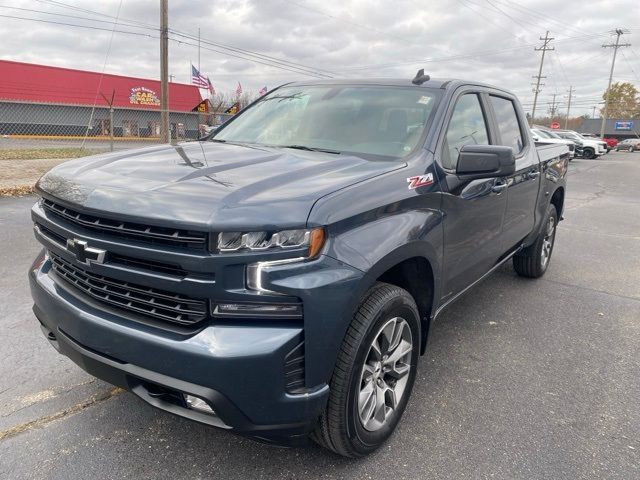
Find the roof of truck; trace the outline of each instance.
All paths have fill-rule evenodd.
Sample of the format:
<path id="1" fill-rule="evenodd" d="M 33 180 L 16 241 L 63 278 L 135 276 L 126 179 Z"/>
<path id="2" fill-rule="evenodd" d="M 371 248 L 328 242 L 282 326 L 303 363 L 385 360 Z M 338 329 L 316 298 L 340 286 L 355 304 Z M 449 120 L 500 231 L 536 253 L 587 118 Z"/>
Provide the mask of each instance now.
<path id="1" fill-rule="evenodd" d="M 287 85 L 371 85 L 404 86 L 419 88 L 439 88 L 443 89 L 454 88 L 464 85 L 471 85 L 494 89 L 509 93 L 508 91 L 496 86 L 480 82 L 474 81 L 451 78 L 447 78 L 439 79 L 433 78 L 419 85 L 412 84 L 412 78 L 342 78 L 320 79 L 312 79 L 288 83 Z"/>

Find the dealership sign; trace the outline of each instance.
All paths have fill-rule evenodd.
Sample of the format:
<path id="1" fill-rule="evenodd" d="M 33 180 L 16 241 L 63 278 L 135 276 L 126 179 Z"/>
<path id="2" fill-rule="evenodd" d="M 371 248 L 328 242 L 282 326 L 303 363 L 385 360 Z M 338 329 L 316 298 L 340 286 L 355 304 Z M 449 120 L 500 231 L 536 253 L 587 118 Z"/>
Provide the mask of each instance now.
<path id="1" fill-rule="evenodd" d="M 615 124 L 615 130 L 632 130 L 633 128 L 633 122 L 631 121 L 616 121 Z"/>
<path id="2" fill-rule="evenodd" d="M 129 100 L 131 104 L 140 105 L 159 106 L 160 102 L 155 91 L 144 87 L 136 87 L 131 89 Z"/>

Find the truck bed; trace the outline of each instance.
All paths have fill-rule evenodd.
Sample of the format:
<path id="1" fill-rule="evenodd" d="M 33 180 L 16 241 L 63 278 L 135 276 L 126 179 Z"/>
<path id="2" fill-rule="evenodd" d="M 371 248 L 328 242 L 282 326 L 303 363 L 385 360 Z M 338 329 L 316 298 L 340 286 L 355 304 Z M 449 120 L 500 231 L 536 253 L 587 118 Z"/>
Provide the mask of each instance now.
<path id="1" fill-rule="evenodd" d="M 538 142 L 535 142 L 536 149 L 538 153 L 539 159 L 541 163 L 557 158 L 569 155 L 569 148 L 564 145 L 560 145 L 546 144 Z"/>

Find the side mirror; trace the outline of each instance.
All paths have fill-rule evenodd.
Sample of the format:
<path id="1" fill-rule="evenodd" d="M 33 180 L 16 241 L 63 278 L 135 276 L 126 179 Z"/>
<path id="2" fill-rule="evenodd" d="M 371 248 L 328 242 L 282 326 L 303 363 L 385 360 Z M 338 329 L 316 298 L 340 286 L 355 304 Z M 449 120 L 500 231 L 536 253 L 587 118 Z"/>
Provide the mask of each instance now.
<path id="1" fill-rule="evenodd" d="M 456 171 L 457 174 L 466 178 L 486 178 L 507 176 L 515 173 L 515 156 L 511 147 L 492 145 L 464 145 L 460 151 Z"/>

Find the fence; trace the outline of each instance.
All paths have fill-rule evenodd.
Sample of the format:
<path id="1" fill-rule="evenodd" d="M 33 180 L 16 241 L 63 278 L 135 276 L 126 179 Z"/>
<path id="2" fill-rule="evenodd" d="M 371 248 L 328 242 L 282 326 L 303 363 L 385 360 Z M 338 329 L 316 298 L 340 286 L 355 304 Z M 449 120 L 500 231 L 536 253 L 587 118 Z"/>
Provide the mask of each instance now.
<path id="1" fill-rule="evenodd" d="M 26 102 L 0 99 L 0 188 L 16 185 L 29 185 L 52 166 L 66 159 L 113 150 L 122 150 L 160 143 L 160 111 L 155 109 L 118 107 L 111 108 L 63 104 Z M 212 128 L 226 122 L 232 115 L 220 113 L 187 112 L 169 111 L 169 119 L 172 142 L 193 141 L 206 135 Z"/>
<path id="2" fill-rule="evenodd" d="M 0 135 L 19 137 L 59 137 L 63 139 L 86 136 L 90 138 L 105 139 L 112 135 L 117 139 L 146 139 L 160 141 L 160 110 L 119 107 L 112 108 L 77 105 L 9 101 L 0 99 Z M 172 139 L 177 140 L 194 140 L 206 133 L 207 127 L 224 123 L 231 115 L 225 114 L 169 111 Z"/>

